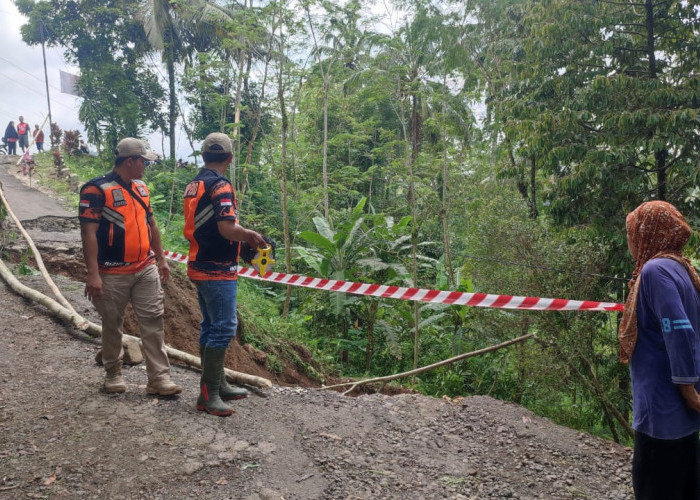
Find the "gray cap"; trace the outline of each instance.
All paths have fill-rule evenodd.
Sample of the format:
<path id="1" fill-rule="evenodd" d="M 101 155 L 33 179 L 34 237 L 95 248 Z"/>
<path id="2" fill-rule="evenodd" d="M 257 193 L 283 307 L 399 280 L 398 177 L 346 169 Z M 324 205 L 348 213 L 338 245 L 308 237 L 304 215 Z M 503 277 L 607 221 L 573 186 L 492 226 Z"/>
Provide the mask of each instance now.
<path id="1" fill-rule="evenodd" d="M 129 137 L 121 140 L 117 145 L 115 152 L 115 158 L 125 158 L 135 156 L 140 156 L 147 160 L 152 161 L 158 159 L 158 155 L 149 149 L 148 145 L 143 141 L 138 139 Z"/>
<path id="2" fill-rule="evenodd" d="M 223 133 L 216 132 L 210 134 L 206 137 L 202 146 L 202 153 L 232 153 L 232 143 L 229 137 Z"/>

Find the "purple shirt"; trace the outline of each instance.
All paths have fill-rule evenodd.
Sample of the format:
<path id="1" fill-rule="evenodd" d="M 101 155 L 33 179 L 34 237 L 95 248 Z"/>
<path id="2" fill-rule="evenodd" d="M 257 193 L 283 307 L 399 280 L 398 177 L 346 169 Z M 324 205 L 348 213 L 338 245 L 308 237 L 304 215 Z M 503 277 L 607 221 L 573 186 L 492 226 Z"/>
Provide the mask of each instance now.
<path id="1" fill-rule="evenodd" d="M 643 266 L 637 305 L 638 340 L 630 363 L 630 368 L 633 387 L 633 428 L 656 439 L 676 439 L 687 436 L 700 430 L 700 414 L 687 406 L 676 384 L 693 384 L 700 390 L 700 331 L 699 327 L 700 297 L 683 265 L 671 259 L 659 258 L 648 262 Z"/>

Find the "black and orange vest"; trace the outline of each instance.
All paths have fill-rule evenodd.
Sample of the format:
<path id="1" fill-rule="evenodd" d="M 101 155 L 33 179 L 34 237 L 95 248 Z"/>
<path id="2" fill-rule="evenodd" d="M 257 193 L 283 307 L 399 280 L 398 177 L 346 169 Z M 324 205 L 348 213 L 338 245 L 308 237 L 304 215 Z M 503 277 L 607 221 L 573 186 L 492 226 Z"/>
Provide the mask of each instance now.
<path id="1" fill-rule="evenodd" d="M 150 245 L 151 235 L 149 220 L 153 215 L 150 203 L 150 195 L 146 184 L 140 180 L 133 180 L 128 184 L 123 181 L 115 171 L 93 179 L 82 187 L 80 193 L 79 218 L 81 222 L 98 223 L 97 237 L 98 245 L 98 264 L 101 272 L 112 274 L 128 274 L 136 272 L 154 261 L 155 257 Z"/>
<path id="2" fill-rule="evenodd" d="M 184 207 L 185 225 L 183 233 L 190 244 L 188 259 L 188 276 L 194 280 L 236 280 L 239 249 L 239 242 L 225 239 L 218 231 L 218 221 L 225 220 L 237 221 L 235 195 L 230 181 L 216 171 L 206 168 L 201 168 L 197 175 L 187 186 L 184 193 Z"/>

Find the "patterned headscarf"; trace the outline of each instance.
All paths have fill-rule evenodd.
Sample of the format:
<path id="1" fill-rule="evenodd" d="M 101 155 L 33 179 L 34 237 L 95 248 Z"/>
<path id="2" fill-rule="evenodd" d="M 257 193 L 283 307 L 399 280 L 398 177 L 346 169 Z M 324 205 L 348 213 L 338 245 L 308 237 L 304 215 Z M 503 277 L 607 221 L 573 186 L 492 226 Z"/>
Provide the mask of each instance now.
<path id="1" fill-rule="evenodd" d="M 636 309 L 638 292 L 641 280 L 640 275 L 643 266 L 650 260 L 661 257 L 675 260 L 685 267 L 696 289 L 700 292 L 700 277 L 688 258 L 683 257 L 681 252 L 692 232 L 690 227 L 685 221 L 681 213 L 671 204 L 661 201 L 645 202 L 627 215 L 626 222 L 627 235 L 631 246 L 636 252 L 636 262 L 632 277 L 628 284 L 630 289 L 626 302 L 618 334 L 620 345 L 620 361 L 627 364 L 634 351 L 637 338 L 637 324 Z"/>

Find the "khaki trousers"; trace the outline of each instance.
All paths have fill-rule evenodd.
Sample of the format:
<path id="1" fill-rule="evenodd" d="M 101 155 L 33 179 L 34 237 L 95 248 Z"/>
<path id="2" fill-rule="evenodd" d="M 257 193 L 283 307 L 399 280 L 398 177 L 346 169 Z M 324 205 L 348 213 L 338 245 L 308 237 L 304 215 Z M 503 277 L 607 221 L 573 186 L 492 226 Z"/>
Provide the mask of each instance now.
<path id="1" fill-rule="evenodd" d="M 92 300 L 102 319 L 102 359 L 106 370 L 122 365 L 123 351 L 122 342 L 123 326 L 127 302 L 131 303 L 138 322 L 149 383 L 169 377 L 170 367 L 164 343 L 164 294 L 156 265 L 152 264 L 133 274 L 122 275 L 108 274 L 101 274 L 103 285 L 103 298 Z"/>

